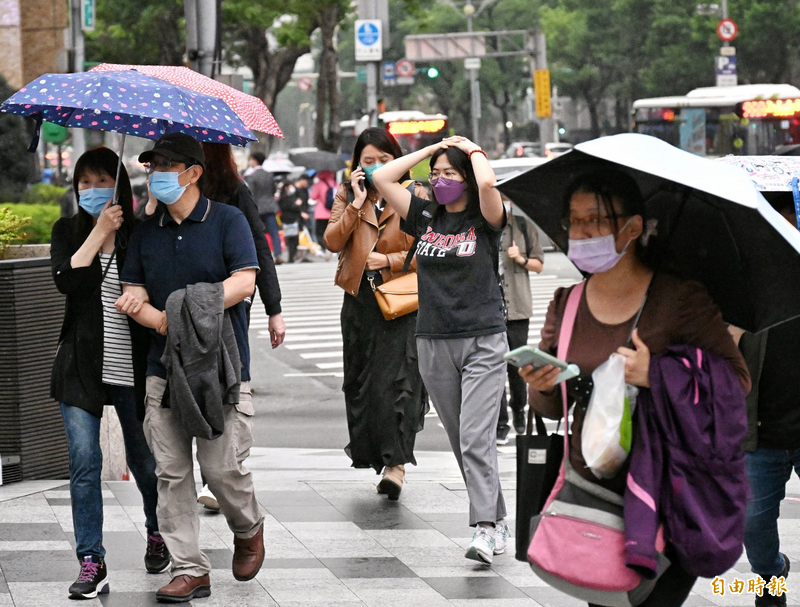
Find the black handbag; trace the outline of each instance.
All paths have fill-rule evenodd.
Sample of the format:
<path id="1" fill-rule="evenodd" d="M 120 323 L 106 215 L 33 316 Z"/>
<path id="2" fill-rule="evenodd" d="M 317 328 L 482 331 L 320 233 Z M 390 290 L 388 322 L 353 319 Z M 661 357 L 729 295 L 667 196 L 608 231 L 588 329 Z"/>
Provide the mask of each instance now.
<path id="1" fill-rule="evenodd" d="M 530 542 L 530 519 L 540 513 L 556 482 L 563 457 L 563 436 L 555 433 L 548 435 L 543 419 L 530 409 L 528 415 L 527 428 L 525 436 L 518 436 L 516 441 L 517 455 L 517 487 L 516 510 L 516 548 L 515 559 L 527 563 L 527 553 Z M 533 434 L 534 418 L 537 432 Z"/>

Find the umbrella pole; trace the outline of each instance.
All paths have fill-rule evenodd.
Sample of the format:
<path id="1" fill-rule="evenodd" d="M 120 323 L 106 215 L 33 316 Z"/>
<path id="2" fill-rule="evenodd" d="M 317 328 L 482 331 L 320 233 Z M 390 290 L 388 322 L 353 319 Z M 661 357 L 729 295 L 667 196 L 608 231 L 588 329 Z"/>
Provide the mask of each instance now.
<path id="1" fill-rule="evenodd" d="M 121 172 L 123 154 L 125 145 L 126 136 L 127 134 L 123 132 L 118 157 L 118 163 L 116 175 L 115 179 L 114 196 L 113 195 L 114 204 L 119 204 L 117 196 L 119 184 L 119 179 Z"/>

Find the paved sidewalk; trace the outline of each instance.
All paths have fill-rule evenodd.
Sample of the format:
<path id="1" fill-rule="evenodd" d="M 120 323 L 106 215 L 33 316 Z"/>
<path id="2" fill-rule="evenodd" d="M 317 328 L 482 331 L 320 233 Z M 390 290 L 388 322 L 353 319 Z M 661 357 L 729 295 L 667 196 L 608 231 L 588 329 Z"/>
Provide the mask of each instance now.
<path id="1" fill-rule="evenodd" d="M 397 503 L 375 493 L 376 476 L 370 471 L 349 469 L 349 459 L 340 451 L 254 448 L 248 463 L 254 473 L 258 497 L 267 514 L 264 533 L 268 556 L 258 578 L 246 583 L 234 582 L 231 572 L 232 536 L 222 515 L 202 514 L 201 544 L 212 562 L 212 596 L 186 603 L 202 607 L 233 605 L 237 607 L 352 607 L 356 606 L 463 607 L 569 607 L 583 604 L 544 586 L 525 564 L 513 559 L 513 540 L 506 555 L 496 557 L 491 569 L 466 560 L 463 555 L 472 533 L 467 524 L 468 505 L 465 490 L 451 453 L 417 453 L 419 466 L 409 468 L 407 485 Z M 17 483 L 0 488 L 0 605 L 15 607 L 77 605 L 67 599 L 67 588 L 78 574 L 67 481 Z M 108 482 L 104 486 L 105 510 L 104 533 L 111 592 L 99 600 L 104 605 L 116 607 L 155 605 L 154 591 L 169 580 L 168 575 L 146 575 L 142 561 L 145 548 L 144 521 L 139 494 L 133 482 Z M 800 594 L 800 481 L 793 479 L 780 523 L 784 550 L 792 559 L 794 572 L 788 583 L 790 597 Z M 752 594 L 733 594 L 728 586 L 723 597 L 713 593 L 710 580 L 699 580 L 686 605 L 753 605 Z M 501 473 L 507 504 L 515 504 L 514 446 L 501 448 Z M 753 577 L 744 559 L 723 577 L 730 583 Z"/>

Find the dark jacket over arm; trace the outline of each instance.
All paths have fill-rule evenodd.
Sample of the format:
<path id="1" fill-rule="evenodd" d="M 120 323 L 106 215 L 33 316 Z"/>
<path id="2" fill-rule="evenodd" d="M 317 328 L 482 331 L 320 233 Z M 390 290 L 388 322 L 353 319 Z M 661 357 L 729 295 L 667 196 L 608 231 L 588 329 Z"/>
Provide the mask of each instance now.
<path id="1" fill-rule="evenodd" d="M 245 216 L 251 229 L 256 249 L 260 270 L 256 277 L 256 284 L 261 299 L 264 304 L 267 315 L 272 316 L 281 313 L 281 293 L 274 261 L 270 247 L 265 235 L 265 228 L 261 220 L 251 192 L 245 184 L 241 183 L 238 188 L 236 195 L 229 203 L 240 209 Z"/>

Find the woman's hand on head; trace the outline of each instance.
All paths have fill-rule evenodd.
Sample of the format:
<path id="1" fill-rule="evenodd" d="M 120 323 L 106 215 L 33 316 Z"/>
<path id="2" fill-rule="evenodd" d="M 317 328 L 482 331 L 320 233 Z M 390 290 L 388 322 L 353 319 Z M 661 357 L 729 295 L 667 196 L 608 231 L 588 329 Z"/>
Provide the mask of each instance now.
<path id="1" fill-rule="evenodd" d="M 442 141 L 449 147 L 455 147 L 468 154 L 475 150 L 481 149 L 479 146 L 465 137 L 459 136 L 452 136 Z"/>
<path id="2" fill-rule="evenodd" d="M 556 380 L 561 370 L 553 365 L 546 365 L 535 369 L 532 365 L 527 365 L 519 369 L 518 373 L 531 388 L 539 392 L 548 393 L 554 389 Z"/>
<path id="3" fill-rule="evenodd" d="M 107 235 L 119 229 L 123 221 L 123 213 L 121 205 L 112 205 L 112 200 L 109 200 L 103 208 L 98 218 L 96 226 L 99 230 Z"/>
<path id="4" fill-rule="evenodd" d="M 617 350 L 618 353 L 626 357 L 625 370 L 625 381 L 630 384 L 646 388 L 650 387 L 649 375 L 650 359 L 651 357 L 649 349 L 639 336 L 638 329 L 633 331 L 632 340 L 635 349 L 622 347 Z"/>
<path id="5" fill-rule="evenodd" d="M 361 166 L 359 164 L 351 173 L 350 179 L 351 185 L 354 195 L 353 206 L 357 209 L 361 209 L 367 197 L 365 173 Z"/>

